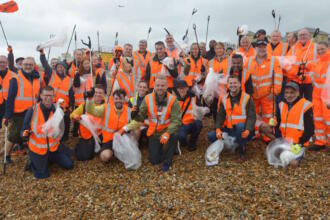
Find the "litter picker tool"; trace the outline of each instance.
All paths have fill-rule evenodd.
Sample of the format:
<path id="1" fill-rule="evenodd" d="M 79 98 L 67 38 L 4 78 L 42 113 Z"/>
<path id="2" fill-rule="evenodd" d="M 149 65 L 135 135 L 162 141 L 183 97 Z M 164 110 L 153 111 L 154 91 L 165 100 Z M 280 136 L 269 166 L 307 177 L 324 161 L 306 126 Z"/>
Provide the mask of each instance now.
<path id="1" fill-rule="evenodd" d="M 207 46 L 208 31 L 209 27 L 210 15 L 209 15 L 207 19 L 207 27 L 206 34 L 206 38 L 205 42 Z"/>
<path id="2" fill-rule="evenodd" d="M 76 27 L 76 23 L 73 28 L 73 29 L 70 39 L 67 49 L 66 54 L 66 58 L 68 54 L 68 53 L 72 40 L 73 36 L 75 32 Z"/>
<path id="3" fill-rule="evenodd" d="M 92 83 L 92 87 L 94 87 L 93 73 L 92 70 L 92 50 L 91 39 L 89 35 L 88 37 L 88 43 L 87 43 L 82 40 L 81 39 L 82 44 L 88 47 L 89 49 L 90 65 L 90 74 Z"/>
<path id="4" fill-rule="evenodd" d="M 150 34 L 152 30 L 152 27 L 150 26 L 148 31 L 147 40 L 148 41 Z"/>
<path id="5" fill-rule="evenodd" d="M 272 11 L 272 16 L 274 20 L 274 30 L 276 30 L 276 16 L 274 8 Z"/>
<path id="6" fill-rule="evenodd" d="M 8 41 L 4 30 L 1 20 L 0 23 L 1 27 L 6 43 L 8 48 L 8 45 L 9 47 Z"/>
<path id="7" fill-rule="evenodd" d="M 190 23 L 191 25 L 192 19 L 194 14 L 197 13 L 197 9 L 195 8 L 193 8 L 189 22 L 186 30 L 185 34 L 182 39 L 184 41 L 186 38 L 188 34 Z"/>

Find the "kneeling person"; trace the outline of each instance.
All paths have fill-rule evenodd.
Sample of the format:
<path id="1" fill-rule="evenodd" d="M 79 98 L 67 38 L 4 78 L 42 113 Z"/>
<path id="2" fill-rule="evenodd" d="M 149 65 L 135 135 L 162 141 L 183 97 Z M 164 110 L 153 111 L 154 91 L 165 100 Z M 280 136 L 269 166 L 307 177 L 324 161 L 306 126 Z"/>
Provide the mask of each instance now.
<path id="1" fill-rule="evenodd" d="M 248 94 L 241 90 L 241 86 L 240 79 L 235 75 L 230 75 L 228 79 L 228 88 L 229 92 L 225 95 L 221 101 L 220 108 L 217 114 L 216 123 L 216 132 L 209 132 L 209 140 L 213 142 L 217 139 L 222 139 L 222 132 L 227 132 L 231 136 L 236 138 L 235 142 L 238 144 L 239 162 L 244 162 L 246 158 L 246 145 L 248 141 L 252 138 L 254 131 L 256 119 L 256 115 L 255 108 L 252 98 Z"/>
<path id="2" fill-rule="evenodd" d="M 47 137 L 42 131 L 42 126 L 47 120 L 51 118 L 55 111 L 55 107 L 53 104 L 54 90 L 51 86 L 47 86 L 42 89 L 40 96 L 41 102 L 30 108 L 27 112 L 25 116 L 23 125 L 21 131 L 21 136 L 26 139 L 28 138 L 29 155 L 31 163 L 31 168 L 34 175 L 37 179 L 46 178 L 50 176 L 48 168 L 48 162 L 54 162 L 58 164 L 65 169 L 73 169 L 73 160 L 62 150 L 66 147 L 60 142 L 60 138 L 55 138 Z"/>
<path id="3" fill-rule="evenodd" d="M 202 128 L 202 123 L 200 120 L 196 120 L 194 116 L 194 111 L 198 102 L 197 97 L 192 94 L 189 90 L 188 83 L 184 80 L 179 80 L 174 83 L 176 88 L 177 98 L 178 98 L 182 113 L 181 120 L 182 120 L 182 124 L 179 129 L 179 140 L 181 146 L 185 146 L 187 137 L 190 133 L 190 139 L 188 145 L 188 151 L 192 151 L 196 150 L 196 146 L 198 138 Z"/>
<path id="4" fill-rule="evenodd" d="M 78 144 L 75 147 L 75 153 L 77 160 L 81 161 L 90 160 L 93 158 L 95 149 L 95 142 L 91 132 L 85 127 L 81 124 L 80 123 L 79 130 L 79 134 L 80 136 Z M 86 112 L 86 105 L 87 104 L 83 103 L 76 109 L 71 113 L 70 118 L 75 121 L 79 122 L 81 119 L 81 115 L 86 114 L 90 118 L 92 122 L 97 124 L 101 127 L 102 121 L 102 117 L 95 117 L 87 113 Z M 96 85 L 95 86 L 93 100 L 96 106 L 99 106 L 104 104 L 105 92 L 104 87 L 102 84 L 98 84 Z M 101 136 L 101 129 L 100 129 L 98 133 L 99 136 Z"/>
<path id="5" fill-rule="evenodd" d="M 126 94 L 124 90 L 118 89 L 120 90 L 116 90 L 112 93 L 113 101 L 96 106 L 95 104 L 88 101 L 86 107 L 87 113 L 92 115 L 96 117 L 102 117 L 103 121 L 102 135 L 103 141 L 100 153 L 100 159 L 104 162 L 109 162 L 113 155 L 113 138 L 115 133 L 118 132 L 121 134 L 127 132 L 126 126 L 130 120 L 130 109 L 126 103 L 125 105 L 125 98 Z"/>

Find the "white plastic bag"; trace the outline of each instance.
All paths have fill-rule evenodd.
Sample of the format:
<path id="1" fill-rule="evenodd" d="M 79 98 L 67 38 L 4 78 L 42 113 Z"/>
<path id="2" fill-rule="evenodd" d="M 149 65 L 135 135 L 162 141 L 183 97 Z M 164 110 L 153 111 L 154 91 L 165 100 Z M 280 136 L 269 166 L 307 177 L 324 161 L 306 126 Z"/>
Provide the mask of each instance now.
<path id="1" fill-rule="evenodd" d="M 126 134 L 120 135 L 117 131 L 114 135 L 113 142 L 113 149 L 115 157 L 124 163 L 126 169 L 129 170 L 136 170 L 141 166 L 142 162 L 142 158 L 141 153 L 138 147 L 138 143 L 136 139 L 131 135 L 130 134 Z"/>
<path id="2" fill-rule="evenodd" d="M 286 70 L 287 71 L 291 69 L 292 65 L 294 65 L 296 62 L 296 56 L 277 56 L 276 58 L 278 59 L 281 65 L 282 69 Z"/>
<path id="3" fill-rule="evenodd" d="M 165 57 L 161 62 L 162 63 L 168 68 L 171 70 L 175 69 L 174 68 L 174 63 L 173 58 L 169 57 Z"/>
<path id="4" fill-rule="evenodd" d="M 91 133 L 95 141 L 95 150 L 94 148 L 95 153 L 98 153 L 100 151 L 101 147 L 100 145 L 101 141 L 99 138 L 98 133 L 97 135 L 97 130 L 101 128 L 101 126 L 91 120 L 88 115 L 84 114 L 81 116 L 80 124 L 87 128 Z"/>
<path id="5" fill-rule="evenodd" d="M 209 113 L 210 111 L 211 110 L 207 107 L 195 106 L 195 108 L 193 110 L 193 114 L 195 119 L 198 120 L 202 121 L 205 115 Z"/>
<path id="6" fill-rule="evenodd" d="M 218 74 L 213 71 L 213 68 L 210 68 L 206 78 L 203 90 L 203 97 L 207 104 L 210 105 L 215 97 L 216 98 L 223 96 L 226 92 L 225 89 L 227 84 L 227 80 L 228 76 L 226 76 L 223 74 Z"/>
<path id="7" fill-rule="evenodd" d="M 65 101 L 62 99 L 58 99 L 57 103 L 56 104 L 56 109 L 54 113 L 42 126 L 42 132 L 49 137 L 53 138 L 54 139 L 61 139 L 64 133 L 64 122 L 63 117 L 64 119 L 64 113 L 61 107 L 60 108 L 60 103 L 62 103 Z"/>
<path id="8" fill-rule="evenodd" d="M 230 135 L 226 132 L 223 132 L 222 135 L 223 140 L 225 149 L 233 151 L 238 147 L 238 145 L 235 141 L 236 139 L 235 137 L 229 136 Z"/>
<path id="9" fill-rule="evenodd" d="M 214 142 L 207 148 L 207 150 L 205 154 L 205 162 L 206 166 L 213 166 L 218 164 L 219 162 L 219 156 L 222 151 L 224 147 L 224 144 L 222 140 L 218 140 Z"/>
<path id="10" fill-rule="evenodd" d="M 305 151 L 305 147 L 301 147 L 301 149 L 298 154 L 293 153 L 291 148 L 292 144 L 286 140 L 281 138 L 279 138 L 269 143 L 269 144 L 266 149 L 266 152 L 268 163 L 276 167 L 280 166 L 284 167 L 288 166 L 291 161 L 303 155 Z"/>
<path id="11" fill-rule="evenodd" d="M 51 35 L 51 38 L 45 42 L 42 43 L 37 46 L 37 51 L 38 51 L 45 48 L 56 47 L 63 47 L 65 44 L 67 40 L 67 30 L 68 29 L 64 28 L 59 33 L 55 35 Z"/>
<path id="12" fill-rule="evenodd" d="M 325 86 L 326 87 L 322 88 L 321 97 L 322 101 L 327 105 L 330 105 L 330 63 L 328 67 L 326 79 Z"/>
<path id="13" fill-rule="evenodd" d="M 199 85 L 195 83 L 192 87 L 191 92 L 192 90 L 192 93 L 196 95 L 198 97 L 199 97 L 203 94 L 201 89 Z"/>

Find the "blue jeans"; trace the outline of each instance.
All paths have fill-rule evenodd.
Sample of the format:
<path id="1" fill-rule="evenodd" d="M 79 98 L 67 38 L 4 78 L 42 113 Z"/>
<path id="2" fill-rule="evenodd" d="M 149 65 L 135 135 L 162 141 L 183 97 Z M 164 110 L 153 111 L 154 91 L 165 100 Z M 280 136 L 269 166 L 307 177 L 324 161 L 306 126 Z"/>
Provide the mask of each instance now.
<path id="1" fill-rule="evenodd" d="M 198 137 L 202 129 L 202 123 L 200 120 L 196 120 L 192 123 L 184 125 L 182 124 L 179 129 L 178 133 L 179 141 L 181 146 L 185 146 L 186 144 L 186 140 L 189 133 L 190 135 L 190 139 L 188 145 L 189 148 L 196 148 Z"/>
<path id="2" fill-rule="evenodd" d="M 29 155 L 31 162 L 31 168 L 35 178 L 40 179 L 47 178 L 50 176 L 48 167 L 48 163 L 56 163 L 60 166 L 65 169 L 72 169 L 73 167 L 73 160 L 60 149 L 65 146 L 60 146 L 63 144 L 60 144 L 59 148 L 57 151 L 53 152 L 48 152 L 44 155 L 40 155 L 30 151 Z"/>
<path id="3" fill-rule="evenodd" d="M 247 138 L 242 138 L 241 135 L 242 132 L 245 131 L 245 124 L 243 123 L 238 123 L 231 129 L 230 129 L 226 127 L 222 129 L 222 132 L 226 132 L 231 136 L 236 138 L 235 142 L 238 144 L 238 151 L 240 155 L 245 155 L 246 153 L 246 146 L 247 142 L 251 140 L 253 136 L 253 132 L 252 134 L 251 132 Z M 216 131 L 215 130 L 208 132 L 208 138 L 209 142 L 213 143 L 214 142 L 217 140 L 216 133 Z"/>

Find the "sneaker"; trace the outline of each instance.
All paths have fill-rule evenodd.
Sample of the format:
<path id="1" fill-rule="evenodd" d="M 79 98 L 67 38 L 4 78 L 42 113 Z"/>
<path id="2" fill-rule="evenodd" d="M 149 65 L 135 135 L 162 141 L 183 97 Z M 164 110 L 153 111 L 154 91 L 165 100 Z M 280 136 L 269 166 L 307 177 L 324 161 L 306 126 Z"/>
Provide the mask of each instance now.
<path id="1" fill-rule="evenodd" d="M 242 164 L 243 163 L 246 161 L 246 157 L 244 156 L 239 156 L 238 161 L 238 163 Z"/>
<path id="2" fill-rule="evenodd" d="M 171 166 L 165 163 L 163 163 L 161 168 L 162 172 L 166 172 L 169 171 L 170 167 Z"/>
<path id="3" fill-rule="evenodd" d="M 6 158 L 6 164 L 9 164 L 13 163 L 13 162 L 10 155 L 7 155 Z"/>

